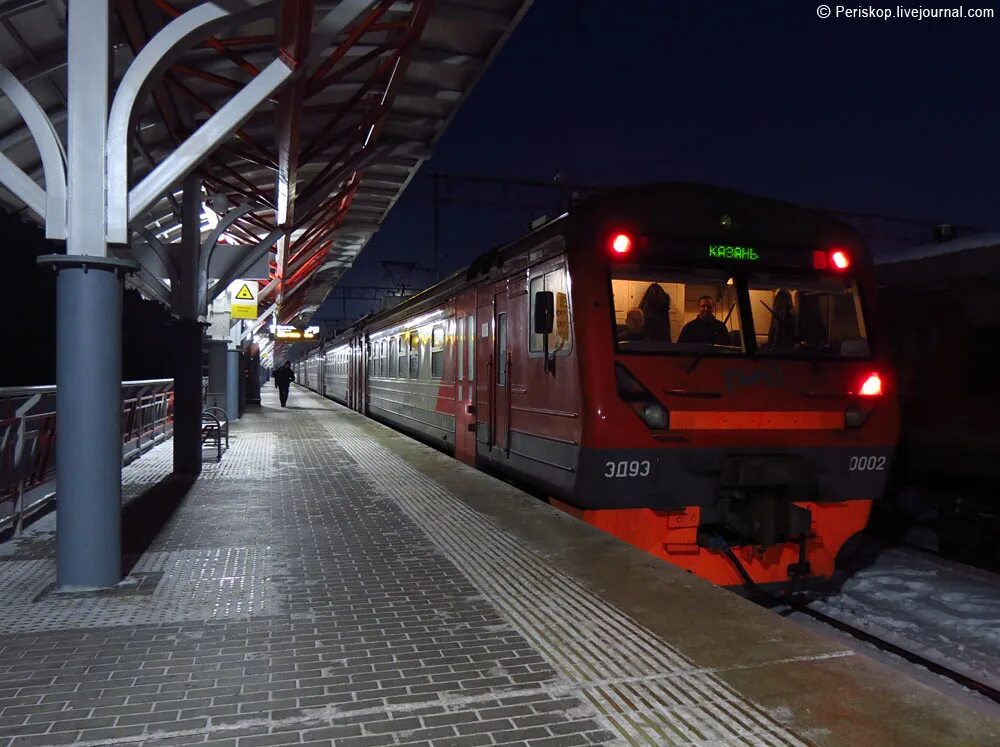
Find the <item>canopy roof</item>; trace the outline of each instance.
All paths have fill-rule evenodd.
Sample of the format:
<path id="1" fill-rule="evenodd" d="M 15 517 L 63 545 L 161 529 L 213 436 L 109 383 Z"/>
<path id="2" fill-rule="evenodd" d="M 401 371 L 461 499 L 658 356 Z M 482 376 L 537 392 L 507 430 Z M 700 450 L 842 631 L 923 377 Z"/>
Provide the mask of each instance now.
<path id="1" fill-rule="evenodd" d="M 229 270 L 263 238 L 279 236 L 267 251 L 266 271 L 255 270 L 265 284 L 259 307 L 262 313 L 280 300 L 280 321 L 309 317 L 357 257 L 422 164 L 471 89 L 530 5 L 530 0 L 343 0 L 339 3 L 308 0 L 112 0 L 111 9 L 112 96 L 139 52 L 171 21 L 198 6 L 217 6 L 230 14 L 213 35 L 190 44 L 140 94 L 133 115 L 128 152 L 129 185 L 137 184 L 187 139 L 200 137 L 199 128 L 278 58 L 295 71 L 243 120 L 238 129 L 193 168 L 206 189 L 201 232 L 206 238 L 229 210 L 219 242 L 237 247 L 227 249 Z M 65 147 L 67 115 L 67 67 L 66 0 L 9 0 L 0 3 L 0 61 L 40 104 Z M 115 251 L 139 259 L 144 271 L 132 280 L 148 295 L 170 303 L 168 273 L 154 244 L 178 241 L 181 231 L 181 189 L 176 182 L 129 223 L 130 244 Z M 0 98 L 0 151 L 40 186 L 44 184 L 41 154 L 19 111 L 8 98 Z M 10 211 L 26 210 L 25 201 L 0 187 L 0 203 Z M 213 277 L 226 277 L 225 257 Z"/>

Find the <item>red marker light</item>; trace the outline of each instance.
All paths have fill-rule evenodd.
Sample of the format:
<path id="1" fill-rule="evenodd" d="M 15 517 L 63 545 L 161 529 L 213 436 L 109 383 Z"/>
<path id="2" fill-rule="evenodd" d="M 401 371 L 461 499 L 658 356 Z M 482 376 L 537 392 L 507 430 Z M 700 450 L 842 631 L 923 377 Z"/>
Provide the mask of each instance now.
<path id="1" fill-rule="evenodd" d="M 834 267 L 839 270 L 846 270 L 850 265 L 850 259 L 848 254 L 843 250 L 837 249 L 830 252 L 830 259 L 833 266 Z"/>
<path id="2" fill-rule="evenodd" d="M 825 251 L 818 250 L 812 252 L 813 260 L 813 265 L 814 269 L 828 269 L 828 264 L 827 255 Z"/>
<path id="3" fill-rule="evenodd" d="M 871 373 L 864 381 L 860 389 L 859 394 L 866 397 L 879 396 L 882 394 L 882 382 L 880 376 L 876 373 Z"/>
<path id="4" fill-rule="evenodd" d="M 631 237 L 623 233 L 615 235 L 611 243 L 612 250 L 617 254 L 622 255 L 627 254 L 632 249 L 632 241 Z"/>

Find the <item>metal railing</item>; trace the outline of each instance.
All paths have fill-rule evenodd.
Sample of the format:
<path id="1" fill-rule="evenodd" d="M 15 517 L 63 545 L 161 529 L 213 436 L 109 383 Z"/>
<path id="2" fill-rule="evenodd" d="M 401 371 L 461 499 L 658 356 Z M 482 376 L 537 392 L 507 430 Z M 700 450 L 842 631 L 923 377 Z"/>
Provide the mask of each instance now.
<path id="1" fill-rule="evenodd" d="M 12 528 L 15 535 L 19 534 L 26 519 L 47 505 L 55 498 L 56 438 L 56 386 L 0 388 L 0 533 Z M 173 379 L 122 382 L 122 457 L 123 465 L 131 462 L 171 434 L 173 419 Z"/>

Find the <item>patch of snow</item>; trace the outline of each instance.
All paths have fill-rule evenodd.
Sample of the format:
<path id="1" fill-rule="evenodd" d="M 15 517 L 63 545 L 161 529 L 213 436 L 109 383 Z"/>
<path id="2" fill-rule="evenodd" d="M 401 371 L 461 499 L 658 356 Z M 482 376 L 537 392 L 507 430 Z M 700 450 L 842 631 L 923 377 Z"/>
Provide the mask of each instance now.
<path id="1" fill-rule="evenodd" d="M 882 552 L 874 564 L 851 577 L 836 594 L 809 604 L 815 609 L 993 687 L 1000 687 L 1000 577 L 922 553 L 899 549 L 890 549 Z"/>

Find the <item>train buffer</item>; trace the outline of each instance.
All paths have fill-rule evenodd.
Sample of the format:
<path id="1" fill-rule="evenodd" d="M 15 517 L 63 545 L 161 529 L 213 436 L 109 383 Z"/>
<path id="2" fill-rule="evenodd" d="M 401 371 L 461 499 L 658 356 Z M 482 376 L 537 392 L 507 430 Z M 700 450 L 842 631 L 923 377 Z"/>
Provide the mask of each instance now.
<path id="1" fill-rule="evenodd" d="M 123 471 L 125 581 L 113 590 L 55 593 L 54 516 L 45 517 L 0 552 L 0 706 L 0 744 L 181 744 L 454 745 L 893 744 L 1000 744 L 1000 721 L 868 658 L 666 564 L 505 484 L 295 385 L 286 409 L 278 406 L 276 391 L 264 389 L 262 409 L 232 424 L 234 439 L 225 460 L 207 463 L 195 481 L 170 480 L 171 443 L 158 446 Z"/>

